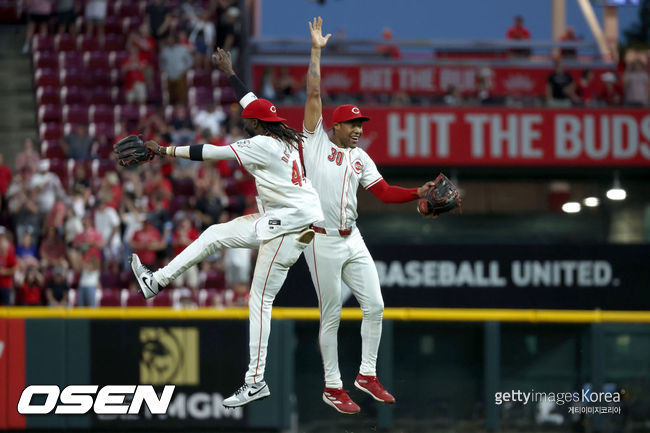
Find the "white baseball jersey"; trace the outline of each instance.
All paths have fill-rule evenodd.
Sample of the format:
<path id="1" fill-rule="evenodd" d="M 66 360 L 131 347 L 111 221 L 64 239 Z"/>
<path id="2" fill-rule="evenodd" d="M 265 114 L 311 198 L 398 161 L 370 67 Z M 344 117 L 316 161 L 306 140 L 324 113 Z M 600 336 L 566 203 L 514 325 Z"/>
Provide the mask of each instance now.
<path id="1" fill-rule="evenodd" d="M 374 162 L 364 150 L 359 148 L 340 148 L 331 142 L 326 132 L 323 128 L 321 118 L 313 132 L 303 127 L 306 137 L 304 144 L 304 155 L 307 174 L 319 195 L 324 217 L 317 225 L 327 229 L 348 229 L 354 227 L 358 216 L 357 209 L 357 190 L 359 185 L 367 189 L 383 179 Z"/>
<path id="2" fill-rule="evenodd" d="M 264 240 L 271 239 L 285 233 L 295 231 L 323 219 L 323 215 L 318 195 L 311 182 L 304 176 L 299 156 L 297 149 L 269 136 L 256 136 L 251 138 L 238 141 L 230 145 L 236 155 L 238 162 L 254 176 L 262 208 L 260 212 L 264 215 L 256 223 L 255 230 L 259 239 Z"/>

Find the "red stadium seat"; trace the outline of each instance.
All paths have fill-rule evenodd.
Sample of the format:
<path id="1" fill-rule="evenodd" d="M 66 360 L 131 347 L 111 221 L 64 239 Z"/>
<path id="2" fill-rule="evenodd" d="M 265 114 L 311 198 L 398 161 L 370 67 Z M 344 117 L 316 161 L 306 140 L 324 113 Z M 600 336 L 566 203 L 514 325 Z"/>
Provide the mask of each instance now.
<path id="1" fill-rule="evenodd" d="M 61 159 L 65 158 L 65 155 L 63 149 L 57 140 L 43 140 L 41 143 L 41 156 L 48 159 L 53 158 Z"/>
<path id="2" fill-rule="evenodd" d="M 187 83 L 188 87 L 212 87 L 211 73 L 204 70 L 189 70 L 186 75 Z"/>
<path id="3" fill-rule="evenodd" d="M 238 99 L 234 90 L 232 87 L 225 87 L 221 89 L 215 89 L 216 92 L 216 90 L 220 90 L 220 97 L 218 102 L 221 104 L 230 104 L 234 103 L 238 101 Z M 215 96 L 215 100 L 217 99 Z"/>
<path id="4" fill-rule="evenodd" d="M 105 23 L 105 32 L 108 34 L 122 34 L 123 31 L 122 20 L 121 18 L 112 16 L 107 16 Z"/>
<path id="5" fill-rule="evenodd" d="M 117 288 L 105 288 L 101 290 L 101 295 L 99 303 L 100 306 L 109 307 L 121 307 L 122 305 L 121 289 Z"/>
<path id="6" fill-rule="evenodd" d="M 136 121 L 140 119 L 141 115 L 139 108 L 133 105 L 117 105 L 115 111 L 116 115 L 115 118 L 120 121 L 124 120 L 125 121 Z"/>
<path id="7" fill-rule="evenodd" d="M 97 137 L 98 136 L 105 136 L 112 139 L 115 135 L 115 124 L 97 123 L 89 123 L 89 135 Z"/>
<path id="8" fill-rule="evenodd" d="M 46 160 L 48 165 L 48 171 L 55 173 L 59 178 L 64 188 L 67 186 L 67 179 L 68 181 L 67 172 L 67 160 L 59 158 L 51 158 Z"/>
<path id="9" fill-rule="evenodd" d="M 208 271 L 206 277 L 204 285 L 206 289 L 216 289 L 220 290 L 224 289 L 226 285 L 225 276 L 224 272 L 212 271 Z"/>
<path id="10" fill-rule="evenodd" d="M 83 54 L 83 59 L 86 70 L 103 69 L 110 69 L 109 58 L 109 53 L 102 51 L 96 51 L 92 52 L 87 52 Z"/>
<path id="11" fill-rule="evenodd" d="M 102 142 L 98 142 L 95 150 L 96 156 L 103 159 L 98 160 L 102 165 L 102 161 L 109 159 L 113 153 L 113 144 L 108 141 Z M 100 169 L 101 171 L 101 166 Z"/>
<path id="12" fill-rule="evenodd" d="M 199 106 L 203 107 L 210 104 L 214 101 L 213 96 L 213 89 L 208 87 L 190 87 L 188 93 L 188 101 L 190 106 Z"/>
<path id="13" fill-rule="evenodd" d="M 55 51 L 54 38 L 50 35 L 35 34 L 31 42 L 33 52 Z"/>
<path id="14" fill-rule="evenodd" d="M 57 51 L 62 52 L 76 51 L 78 49 L 76 39 L 72 35 L 65 33 L 54 36 L 54 46 Z"/>
<path id="15" fill-rule="evenodd" d="M 90 99 L 94 104 L 98 104 L 111 105 L 114 101 L 116 99 L 113 95 L 113 89 L 109 87 L 96 87 L 90 90 Z"/>
<path id="16" fill-rule="evenodd" d="M 33 64 L 34 68 L 41 68 L 58 69 L 59 65 L 58 60 L 58 56 L 55 52 L 51 51 L 36 51 L 33 55 Z"/>
<path id="17" fill-rule="evenodd" d="M 99 123 L 114 123 L 115 121 L 114 107 L 110 105 L 91 105 L 89 108 L 89 116 L 90 122 Z"/>
<path id="18" fill-rule="evenodd" d="M 63 105 L 63 121 L 67 123 L 78 124 L 89 124 L 89 107 L 86 105 Z"/>
<path id="19" fill-rule="evenodd" d="M 103 48 L 104 51 L 112 52 L 113 51 L 125 51 L 126 42 L 123 34 L 107 34 L 105 40 Z"/>
<path id="20" fill-rule="evenodd" d="M 171 216 L 175 215 L 179 211 L 188 209 L 189 200 L 187 196 L 177 195 L 172 198 L 170 202 L 168 210 Z"/>
<path id="21" fill-rule="evenodd" d="M 46 123 L 41 123 L 39 127 L 39 135 L 41 140 L 58 140 L 62 138 L 63 132 L 60 123 L 56 122 L 50 122 Z"/>
<path id="22" fill-rule="evenodd" d="M 94 158 L 91 163 L 91 172 L 94 179 L 102 179 L 108 172 L 115 171 L 116 167 L 115 162 L 110 159 L 98 159 Z"/>
<path id="23" fill-rule="evenodd" d="M 61 85 L 65 86 L 69 86 L 84 87 L 87 85 L 87 77 L 83 70 L 77 69 L 61 69 L 59 73 L 59 77 Z"/>
<path id="24" fill-rule="evenodd" d="M 124 34 L 128 34 L 132 32 L 137 32 L 139 28 L 143 21 L 140 16 L 134 16 L 130 17 L 125 17 L 122 22 Z"/>
<path id="25" fill-rule="evenodd" d="M 114 14 L 120 17 L 137 17 L 141 15 L 141 12 L 139 4 L 135 2 L 125 1 L 116 1 L 112 7 Z"/>
<path id="26" fill-rule="evenodd" d="M 83 52 L 92 51 L 96 51 L 100 50 L 100 46 L 98 38 L 94 35 L 83 34 L 77 37 L 77 49 Z"/>
<path id="27" fill-rule="evenodd" d="M 59 78 L 56 69 L 44 68 L 40 68 L 35 71 L 34 78 L 34 82 L 36 86 L 50 86 L 55 87 L 59 86 Z"/>
<path id="28" fill-rule="evenodd" d="M 38 87 L 36 91 L 36 101 L 38 105 L 47 104 L 60 104 L 61 100 L 60 93 L 56 87 Z"/>
<path id="29" fill-rule="evenodd" d="M 62 52 L 58 54 L 59 66 L 60 68 L 69 69 L 83 70 L 84 68 L 83 56 L 82 53 L 74 51 L 69 52 Z"/>
<path id="30" fill-rule="evenodd" d="M 87 92 L 84 88 L 77 86 L 63 86 L 60 91 L 61 102 L 68 105 L 73 104 L 85 104 L 87 101 Z"/>
<path id="31" fill-rule="evenodd" d="M 128 56 L 127 52 L 122 50 L 114 50 L 109 53 L 109 64 L 111 68 L 120 69 L 123 62 Z"/>
<path id="32" fill-rule="evenodd" d="M 62 118 L 62 109 L 60 105 L 56 104 L 48 104 L 46 105 L 40 105 L 38 109 L 38 119 L 39 123 L 48 122 L 61 122 Z"/>
<path id="33" fill-rule="evenodd" d="M 171 296 L 172 290 L 166 289 L 168 290 L 163 290 L 157 295 L 152 299 L 152 307 L 172 307 L 173 305 L 172 294 Z"/>
<path id="34" fill-rule="evenodd" d="M 126 306 L 131 307 L 146 307 L 148 306 L 147 302 L 144 298 L 139 292 L 135 291 L 129 291 L 128 296 L 126 300 Z"/>
<path id="35" fill-rule="evenodd" d="M 223 304 L 223 290 L 213 288 L 208 289 L 199 289 L 199 307 L 214 307 Z"/>

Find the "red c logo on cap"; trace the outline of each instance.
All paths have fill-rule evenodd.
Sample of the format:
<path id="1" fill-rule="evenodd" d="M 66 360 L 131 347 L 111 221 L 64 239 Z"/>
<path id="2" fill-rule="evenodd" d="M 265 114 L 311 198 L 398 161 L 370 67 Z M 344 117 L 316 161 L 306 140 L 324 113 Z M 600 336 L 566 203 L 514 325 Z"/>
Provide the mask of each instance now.
<path id="1" fill-rule="evenodd" d="M 354 107 L 351 109 L 352 113 L 356 114 L 360 114 L 360 111 L 358 107 Z"/>
<path id="2" fill-rule="evenodd" d="M 276 113 L 277 110 L 275 106 L 272 105 L 270 108 L 270 111 L 274 113 Z"/>

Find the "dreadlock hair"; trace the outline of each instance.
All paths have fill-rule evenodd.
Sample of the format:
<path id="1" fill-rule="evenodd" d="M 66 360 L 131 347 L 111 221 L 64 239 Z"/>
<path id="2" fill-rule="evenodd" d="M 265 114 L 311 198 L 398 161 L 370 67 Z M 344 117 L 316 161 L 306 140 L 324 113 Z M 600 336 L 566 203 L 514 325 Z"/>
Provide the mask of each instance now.
<path id="1" fill-rule="evenodd" d="M 281 122 L 269 122 L 258 120 L 260 126 L 264 129 L 265 133 L 276 138 L 285 143 L 296 148 L 299 147 L 305 137 L 304 134 L 292 128 Z"/>

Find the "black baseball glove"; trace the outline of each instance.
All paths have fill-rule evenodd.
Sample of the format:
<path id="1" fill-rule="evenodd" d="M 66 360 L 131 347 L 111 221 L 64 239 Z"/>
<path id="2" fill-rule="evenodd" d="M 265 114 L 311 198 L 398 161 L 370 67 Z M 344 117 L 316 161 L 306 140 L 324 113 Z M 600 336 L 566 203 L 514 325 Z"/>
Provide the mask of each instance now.
<path id="1" fill-rule="evenodd" d="M 118 155 L 119 164 L 126 167 L 134 166 L 149 161 L 154 158 L 154 153 L 146 147 L 140 137 L 133 135 L 129 135 L 114 145 L 114 150 Z"/>
<path id="2" fill-rule="evenodd" d="M 434 217 L 457 208 L 461 208 L 461 199 L 460 194 L 456 186 L 444 174 L 440 173 L 437 178 L 433 181 L 433 184 L 427 192 L 424 197 L 419 200 L 417 209 L 423 216 Z"/>

